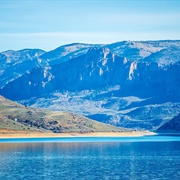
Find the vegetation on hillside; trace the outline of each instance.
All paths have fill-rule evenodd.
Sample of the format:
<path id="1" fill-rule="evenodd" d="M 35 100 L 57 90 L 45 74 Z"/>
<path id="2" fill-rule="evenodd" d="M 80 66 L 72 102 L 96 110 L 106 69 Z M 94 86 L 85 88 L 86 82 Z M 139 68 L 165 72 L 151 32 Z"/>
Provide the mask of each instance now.
<path id="1" fill-rule="evenodd" d="M 28 131 L 51 132 L 55 133 L 72 132 L 77 132 L 81 133 L 92 132 L 115 132 L 128 131 L 125 129 L 123 129 L 98 122 L 84 117 L 79 116 L 75 114 L 71 113 L 56 111 L 51 111 L 44 109 L 40 109 L 29 107 L 27 107 L 11 101 L 1 96 L 0 97 L 0 130 L 2 130 Z"/>

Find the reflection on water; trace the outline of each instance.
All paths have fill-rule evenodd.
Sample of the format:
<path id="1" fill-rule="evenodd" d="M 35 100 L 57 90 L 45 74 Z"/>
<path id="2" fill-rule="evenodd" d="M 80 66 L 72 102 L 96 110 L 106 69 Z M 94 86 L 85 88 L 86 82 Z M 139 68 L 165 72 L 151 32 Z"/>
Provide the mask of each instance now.
<path id="1" fill-rule="evenodd" d="M 47 180 L 68 179 L 66 180 L 77 179 L 89 180 L 98 179 L 96 180 L 105 179 L 124 179 L 122 180 L 131 179 L 133 180 L 138 179 L 142 179 L 147 180 L 152 179 L 167 180 L 171 179 L 176 180 L 180 180 L 180 141 L 174 142 L 122 142 L 102 143 L 98 142 L 94 143 L 20 143 L 0 144 L 0 179 L 7 179 L 14 180 L 18 179 L 33 180 L 38 180 L 43 179 Z"/>

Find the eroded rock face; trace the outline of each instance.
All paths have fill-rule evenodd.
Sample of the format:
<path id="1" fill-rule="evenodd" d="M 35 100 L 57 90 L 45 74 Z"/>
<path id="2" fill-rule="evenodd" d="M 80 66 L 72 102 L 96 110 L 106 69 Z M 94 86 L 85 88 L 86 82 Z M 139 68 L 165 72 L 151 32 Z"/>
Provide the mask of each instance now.
<path id="1" fill-rule="evenodd" d="M 143 95 L 147 96 L 151 96 L 158 95 L 161 91 L 164 96 L 170 95 L 171 96 L 179 96 L 177 92 L 179 78 L 178 73 L 180 69 L 180 65 L 179 62 L 165 66 L 165 67 L 158 66 L 158 63 L 152 62 L 152 63 L 140 61 L 127 62 L 124 65 L 124 58 L 119 57 L 115 55 L 108 50 L 103 48 L 96 48 L 94 49 L 90 49 L 88 53 L 72 60 L 67 62 L 51 66 L 39 67 L 35 67 L 30 73 L 26 73 L 19 78 L 13 81 L 8 83 L 6 86 L 2 87 L 0 92 L 5 96 L 12 99 L 22 99 L 42 96 L 48 93 L 50 93 L 56 90 L 65 91 L 77 91 L 99 89 L 110 86 L 119 85 L 121 88 L 121 94 L 142 96 Z"/>

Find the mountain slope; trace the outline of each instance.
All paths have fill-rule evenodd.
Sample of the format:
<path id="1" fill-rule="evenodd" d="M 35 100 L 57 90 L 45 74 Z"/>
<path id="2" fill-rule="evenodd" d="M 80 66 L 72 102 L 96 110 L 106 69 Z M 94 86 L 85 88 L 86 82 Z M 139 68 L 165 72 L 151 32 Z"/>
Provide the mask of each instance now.
<path id="1" fill-rule="evenodd" d="M 96 47 L 100 47 L 103 45 L 92 44 L 74 43 L 72 44 L 64 45 L 57 48 L 51 51 L 45 53 L 39 58 L 42 59 L 44 61 L 48 62 L 49 65 L 53 65 L 58 64 L 65 62 L 82 55 L 87 53 L 90 47 L 91 48 Z"/>
<path id="2" fill-rule="evenodd" d="M 78 116 L 72 113 L 60 112 L 55 111 L 53 112 L 48 110 L 42 109 L 38 109 L 24 106 L 6 99 L 4 97 L 0 96 L 0 131 L 5 130 L 12 130 L 31 131 L 52 132 L 56 133 L 67 132 L 79 132 L 83 133 L 88 132 L 111 132 L 128 131 L 124 129 L 111 126 L 95 121 L 89 119 L 81 116 Z"/>
<path id="3" fill-rule="evenodd" d="M 30 71 L 37 65 L 42 63 L 40 59 L 39 60 L 39 56 L 45 53 L 45 51 L 38 49 L 22 49 L 24 50 L 16 51 L 11 50 L 0 53 L 0 87 L 2 87 L 9 83 L 10 82 L 20 77 L 25 73 Z"/>
<path id="4" fill-rule="evenodd" d="M 111 51 L 117 55 L 122 57 L 126 57 L 129 61 L 140 61 L 145 59 L 145 58 L 150 56 L 155 53 L 155 54 L 161 51 L 161 50 L 165 50 L 171 48 L 175 48 L 180 47 L 180 41 L 178 40 L 162 40 L 158 41 L 124 41 L 115 43 L 108 45 L 106 45 Z"/>
<path id="5" fill-rule="evenodd" d="M 161 127 L 157 129 L 157 132 L 160 133 L 169 133 L 176 132 L 180 132 L 180 113 L 179 115 L 175 117 L 171 120 L 162 125 Z"/>

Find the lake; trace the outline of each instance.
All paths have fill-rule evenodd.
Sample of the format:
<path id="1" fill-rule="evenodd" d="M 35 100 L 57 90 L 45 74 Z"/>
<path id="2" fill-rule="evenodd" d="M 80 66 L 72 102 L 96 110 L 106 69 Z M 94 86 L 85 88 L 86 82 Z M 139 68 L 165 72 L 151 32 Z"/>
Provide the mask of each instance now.
<path id="1" fill-rule="evenodd" d="M 48 180 L 80 180 L 78 179 L 86 180 L 120 180 L 118 179 L 127 180 L 167 180 L 171 179 L 176 180 L 180 180 L 180 136 L 147 136 L 143 137 L 85 137 L 77 138 L 79 137 L 65 138 L 42 138 L 20 139 L 0 139 L 0 179 L 5 180 L 41 180 L 43 179 Z"/>

